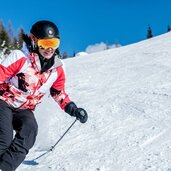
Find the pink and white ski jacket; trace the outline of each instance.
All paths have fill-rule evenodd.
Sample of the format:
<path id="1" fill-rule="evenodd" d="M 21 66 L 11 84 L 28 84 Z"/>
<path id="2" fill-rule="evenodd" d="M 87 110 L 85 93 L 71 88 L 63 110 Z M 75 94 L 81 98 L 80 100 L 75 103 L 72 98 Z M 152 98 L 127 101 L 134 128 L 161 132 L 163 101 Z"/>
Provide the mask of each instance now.
<path id="1" fill-rule="evenodd" d="M 49 69 L 45 72 L 41 73 L 41 68 L 40 61 L 38 55 L 34 53 L 30 55 L 28 52 L 24 52 L 20 50 L 14 50 L 0 65 L 0 88 L 1 92 L 0 99 L 5 101 L 11 106 L 15 108 L 24 109 L 29 109 L 34 110 L 36 105 L 41 102 L 42 97 L 44 96 L 46 92 L 50 90 L 52 96 L 59 105 L 60 105 L 61 109 L 65 109 L 65 106 L 71 101 L 65 91 L 64 85 L 65 83 L 65 75 L 61 60 L 57 58 L 55 64 Z M 22 84 L 22 89 L 20 88 Z"/>

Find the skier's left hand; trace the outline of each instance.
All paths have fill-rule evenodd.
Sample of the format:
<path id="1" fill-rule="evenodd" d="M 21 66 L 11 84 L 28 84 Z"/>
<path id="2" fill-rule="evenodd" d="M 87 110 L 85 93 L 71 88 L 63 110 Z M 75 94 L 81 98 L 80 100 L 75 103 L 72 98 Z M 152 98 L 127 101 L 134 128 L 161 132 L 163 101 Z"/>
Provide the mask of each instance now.
<path id="1" fill-rule="evenodd" d="M 75 115 L 78 120 L 82 123 L 85 123 L 87 121 L 88 117 L 88 115 L 86 111 L 82 108 L 77 108 L 75 111 Z"/>
<path id="2" fill-rule="evenodd" d="M 67 104 L 65 108 L 65 112 L 72 116 L 76 117 L 81 123 L 85 123 L 87 121 L 88 117 L 88 115 L 86 111 L 82 108 L 78 108 L 74 102 L 71 102 Z"/>

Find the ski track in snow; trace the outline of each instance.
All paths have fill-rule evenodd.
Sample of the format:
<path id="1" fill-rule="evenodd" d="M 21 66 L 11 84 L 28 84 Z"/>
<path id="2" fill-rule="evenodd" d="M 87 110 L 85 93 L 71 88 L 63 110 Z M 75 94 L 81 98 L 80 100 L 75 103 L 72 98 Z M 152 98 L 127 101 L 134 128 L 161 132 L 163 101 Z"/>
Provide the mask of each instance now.
<path id="1" fill-rule="evenodd" d="M 78 121 L 52 152 L 38 159 L 39 165 L 31 166 L 22 164 L 16 171 L 30 171 L 34 170 L 39 171 L 171 171 L 171 74 L 171 32 L 163 35 L 131 45 L 96 53 L 82 57 L 78 57 L 64 60 L 67 76 L 67 83 L 66 88 L 71 97 L 77 104 L 77 105 L 86 109 L 89 115 L 89 121 L 85 124 L 80 124 Z M 47 96 L 36 111 L 36 115 L 39 125 L 39 134 L 35 145 L 30 151 L 26 159 L 29 160 L 36 158 L 53 145 L 60 137 L 73 121 L 75 119 L 62 112 L 52 99 Z"/>

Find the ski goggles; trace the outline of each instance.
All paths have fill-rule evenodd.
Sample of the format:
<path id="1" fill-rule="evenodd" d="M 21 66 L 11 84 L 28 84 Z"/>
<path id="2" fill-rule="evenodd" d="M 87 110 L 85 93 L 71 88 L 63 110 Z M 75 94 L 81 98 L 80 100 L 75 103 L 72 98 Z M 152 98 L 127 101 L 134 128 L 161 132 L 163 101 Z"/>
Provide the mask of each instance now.
<path id="1" fill-rule="evenodd" d="M 56 38 L 48 38 L 46 39 L 38 39 L 38 43 L 37 41 L 38 46 L 42 49 L 49 49 L 47 48 L 57 49 L 58 48 L 60 43 L 60 39 Z"/>

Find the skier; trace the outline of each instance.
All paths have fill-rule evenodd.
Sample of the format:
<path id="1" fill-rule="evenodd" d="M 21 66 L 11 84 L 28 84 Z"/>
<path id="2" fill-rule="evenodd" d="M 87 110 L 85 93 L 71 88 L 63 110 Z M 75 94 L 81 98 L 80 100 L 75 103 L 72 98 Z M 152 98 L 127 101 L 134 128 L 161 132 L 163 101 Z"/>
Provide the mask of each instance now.
<path id="1" fill-rule="evenodd" d="M 5 171 L 14 171 L 22 162 L 35 142 L 38 126 L 33 112 L 37 104 L 40 103 L 42 98 L 49 89 L 50 93 L 54 99 L 66 113 L 77 118 L 81 123 L 85 123 L 88 117 L 87 112 L 82 108 L 78 108 L 74 102 L 70 100 L 70 99 L 64 88 L 65 80 L 65 75 L 61 60 L 58 58 L 59 54 L 59 50 L 58 50 L 60 42 L 59 32 L 57 27 L 52 21 L 38 21 L 31 28 L 29 37 L 25 34 L 22 36 L 26 46 L 25 50 L 14 50 L 0 65 L 0 170 Z M 15 130 L 15 134 L 13 137 L 13 130 Z"/>

